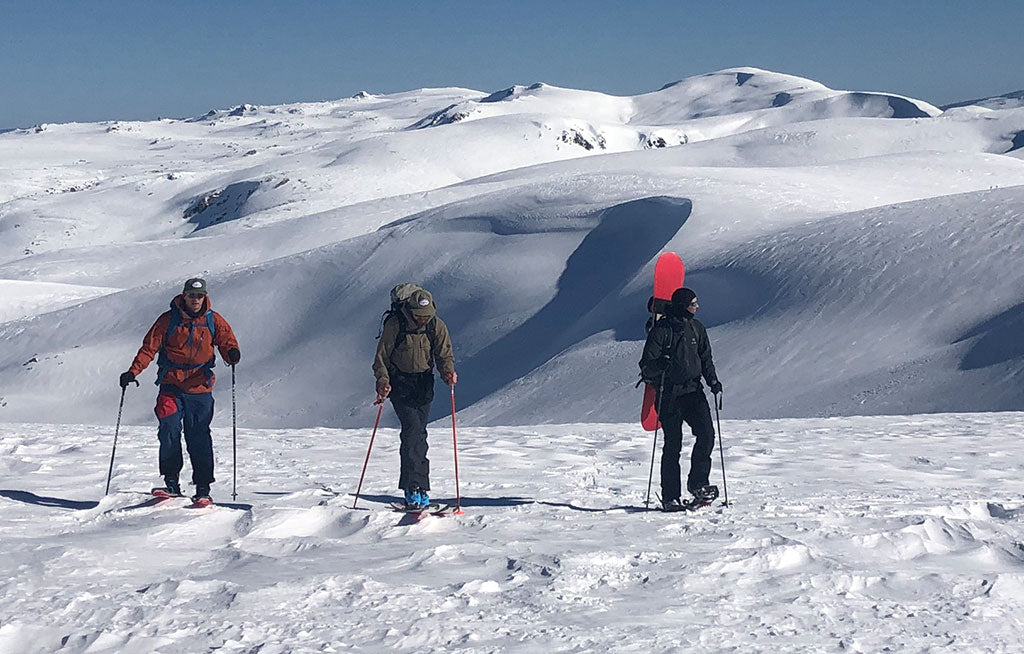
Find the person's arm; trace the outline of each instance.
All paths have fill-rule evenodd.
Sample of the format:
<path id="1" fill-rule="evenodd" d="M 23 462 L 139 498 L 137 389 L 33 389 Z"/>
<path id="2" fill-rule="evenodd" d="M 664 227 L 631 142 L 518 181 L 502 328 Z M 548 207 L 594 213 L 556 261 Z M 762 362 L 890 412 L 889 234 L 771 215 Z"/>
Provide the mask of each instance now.
<path id="1" fill-rule="evenodd" d="M 155 358 L 163 344 L 167 329 L 170 323 L 170 312 L 168 311 L 159 317 L 144 337 L 141 345 L 128 371 L 134 376 L 141 374 Z"/>
<path id="2" fill-rule="evenodd" d="M 457 374 L 454 368 L 454 355 L 449 331 L 446 324 L 439 318 L 435 318 L 435 329 L 434 348 L 432 354 L 435 363 L 443 380 L 451 387 L 457 383 Z"/>
<path id="3" fill-rule="evenodd" d="M 671 344 L 671 330 L 666 328 L 661 324 L 656 324 L 647 337 L 639 365 L 643 381 L 652 384 L 657 384 L 660 380 L 662 374 L 667 368 L 668 361 L 666 356 Z"/>
<path id="4" fill-rule="evenodd" d="M 236 365 L 240 360 L 240 354 L 239 345 L 235 335 L 229 323 L 218 313 L 214 311 L 213 315 L 215 334 L 214 339 L 214 343 L 217 347 L 223 359 L 230 365 Z"/>
<path id="5" fill-rule="evenodd" d="M 710 342 L 706 329 L 701 324 L 699 333 L 698 350 L 702 366 L 702 371 L 704 378 L 713 394 L 716 394 L 722 391 L 722 386 L 718 378 L 716 370 L 714 366 Z"/>
<path id="6" fill-rule="evenodd" d="M 372 367 L 376 381 L 377 403 L 381 402 L 391 391 L 388 365 L 399 326 L 397 319 L 389 318 L 385 322 L 378 342 Z"/>

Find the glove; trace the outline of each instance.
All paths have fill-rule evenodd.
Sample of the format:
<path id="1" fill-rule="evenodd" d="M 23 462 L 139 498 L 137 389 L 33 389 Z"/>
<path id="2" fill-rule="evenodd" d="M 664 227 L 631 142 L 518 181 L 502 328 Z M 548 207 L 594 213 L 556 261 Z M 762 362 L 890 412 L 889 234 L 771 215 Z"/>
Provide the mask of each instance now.
<path id="1" fill-rule="evenodd" d="M 723 389 L 722 384 L 717 380 L 710 384 L 710 389 L 713 395 L 718 395 L 716 394 L 722 393 Z"/>
<path id="2" fill-rule="evenodd" d="M 456 385 L 458 377 L 456 371 L 453 370 L 449 373 L 444 373 L 443 378 L 444 382 L 450 386 Z"/>
<path id="3" fill-rule="evenodd" d="M 389 394 L 391 390 L 391 386 L 386 383 L 382 384 L 378 384 L 376 388 L 377 396 L 374 402 L 375 405 L 383 403 Z"/>
<path id="4" fill-rule="evenodd" d="M 226 358 L 227 362 L 231 365 L 235 365 L 239 362 L 241 357 L 240 352 L 237 348 L 232 348 L 228 350 Z"/>
<path id="5" fill-rule="evenodd" d="M 131 371 L 126 371 L 120 375 L 119 384 L 121 388 L 126 388 L 130 383 L 134 382 L 138 385 L 135 375 Z"/>

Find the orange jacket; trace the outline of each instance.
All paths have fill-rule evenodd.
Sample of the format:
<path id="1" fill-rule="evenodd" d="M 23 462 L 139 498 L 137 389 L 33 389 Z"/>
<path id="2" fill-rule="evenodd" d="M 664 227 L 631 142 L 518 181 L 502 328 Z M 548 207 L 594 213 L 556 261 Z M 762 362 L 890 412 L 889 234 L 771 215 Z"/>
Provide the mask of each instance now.
<path id="1" fill-rule="evenodd" d="M 212 391 L 215 381 L 215 374 L 202 367 L 214 357 L 214 346 L 218 349 L 225 360 L 228 351 L 233 348 L 238 349 L 238 343 L 229 324 L 220 314 L 213 312 L 214 335 L 212 339 L 207 323 L 206 313 L 211 307 L 208 295 L 204 300 L 200 315 L 193 319 L 184 309 L 182 296 L 178 295 L 171 302 L 171 309 L 160 316 L 147 333 L 129 371 L 138 376 L 158 355 L 162 347 L 170 361 L 186 368 L 167 367 L 158 383 L 175 385 L 187 393 L 206 393 Z M 176 310 L 180 315 L 180 324 L 170 335 L 166 334 L 171 322 L 171 314 Z"/>

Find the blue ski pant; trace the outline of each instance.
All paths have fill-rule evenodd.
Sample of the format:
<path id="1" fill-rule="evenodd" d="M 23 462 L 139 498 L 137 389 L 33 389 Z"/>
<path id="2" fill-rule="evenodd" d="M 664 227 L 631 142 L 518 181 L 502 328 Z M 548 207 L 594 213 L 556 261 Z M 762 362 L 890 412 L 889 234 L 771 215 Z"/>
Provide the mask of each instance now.
<path id="1" fill-rule="evenodd" d="M 700 390 L 674 397 L 666 397 L 662 408 L 661 421 L 664 431 L 664 442 L 661 464 L 661 485 L 663 501 L 679 499 L 681 494 L 681 484 L 680 457 L 682 446 L 682 425 L 684 421 L 689 425 L 695 441 L 691 454 L 690 466 L 687 482 L 687 491 L 692 492 L 709 483 L 715 437 L 715 433 L 709 405 L 703 390 Z"/>
<path id="2" fill-rule="evenodd" d="M 159 459 L 160 474 L 166 478 L 178 479 L 183 465 L 181 438 L 183 432 L 192 468 L 192 481 L 197 486 L 209 486 L 214 480 L 214 458 L 210 426 L 214 413 L 214 399 L 212 393 L 188 394 L 175 387 L 161 386 L 155 410 L 158 419 Z"/>

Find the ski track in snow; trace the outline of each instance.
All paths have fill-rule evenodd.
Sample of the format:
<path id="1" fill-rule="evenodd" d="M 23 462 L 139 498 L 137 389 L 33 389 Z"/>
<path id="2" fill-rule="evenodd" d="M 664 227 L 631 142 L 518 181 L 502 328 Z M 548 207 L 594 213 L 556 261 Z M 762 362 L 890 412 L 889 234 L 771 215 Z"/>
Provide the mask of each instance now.
<path id="1" fill-rule="evenodd" d="M 157 482 L 155 428 L 122 427 L 111 494 L 101 499 L 114 430 L 87 426 L 0 425 L 0 517 L 4 526 L 0 616 L 0 652 L 226 652 L 413 651 L 516 652 L 826 651 L 977 652 L 1019 651 L 1024 591 L 1024 460 L 1017 445 L 1024 414 L 1006 413 L 723 422 L 730 507 L 672 516 L 643 510 L 652 438 L 633 425 L 602 424 L 467 429 L 459 431 L 462 516 L 413 518 L 386 509 L 397 497 L 397 433 L 387 428 L 378 433 L 358 508 L 351 508 L 369 437 L 368 430 L 240 430 L 239 498 L 231 504 L 231 431 L 217 428 L 218 479 L 213 498 L 229 505 L 190 511 L 184 499 L 149 505 L 148 489 Z M 442 421 L 431 429 L 433 497 L 454 501 L 451 433 Z M 712 483 L 722 480 L 717 451 Z"/>

